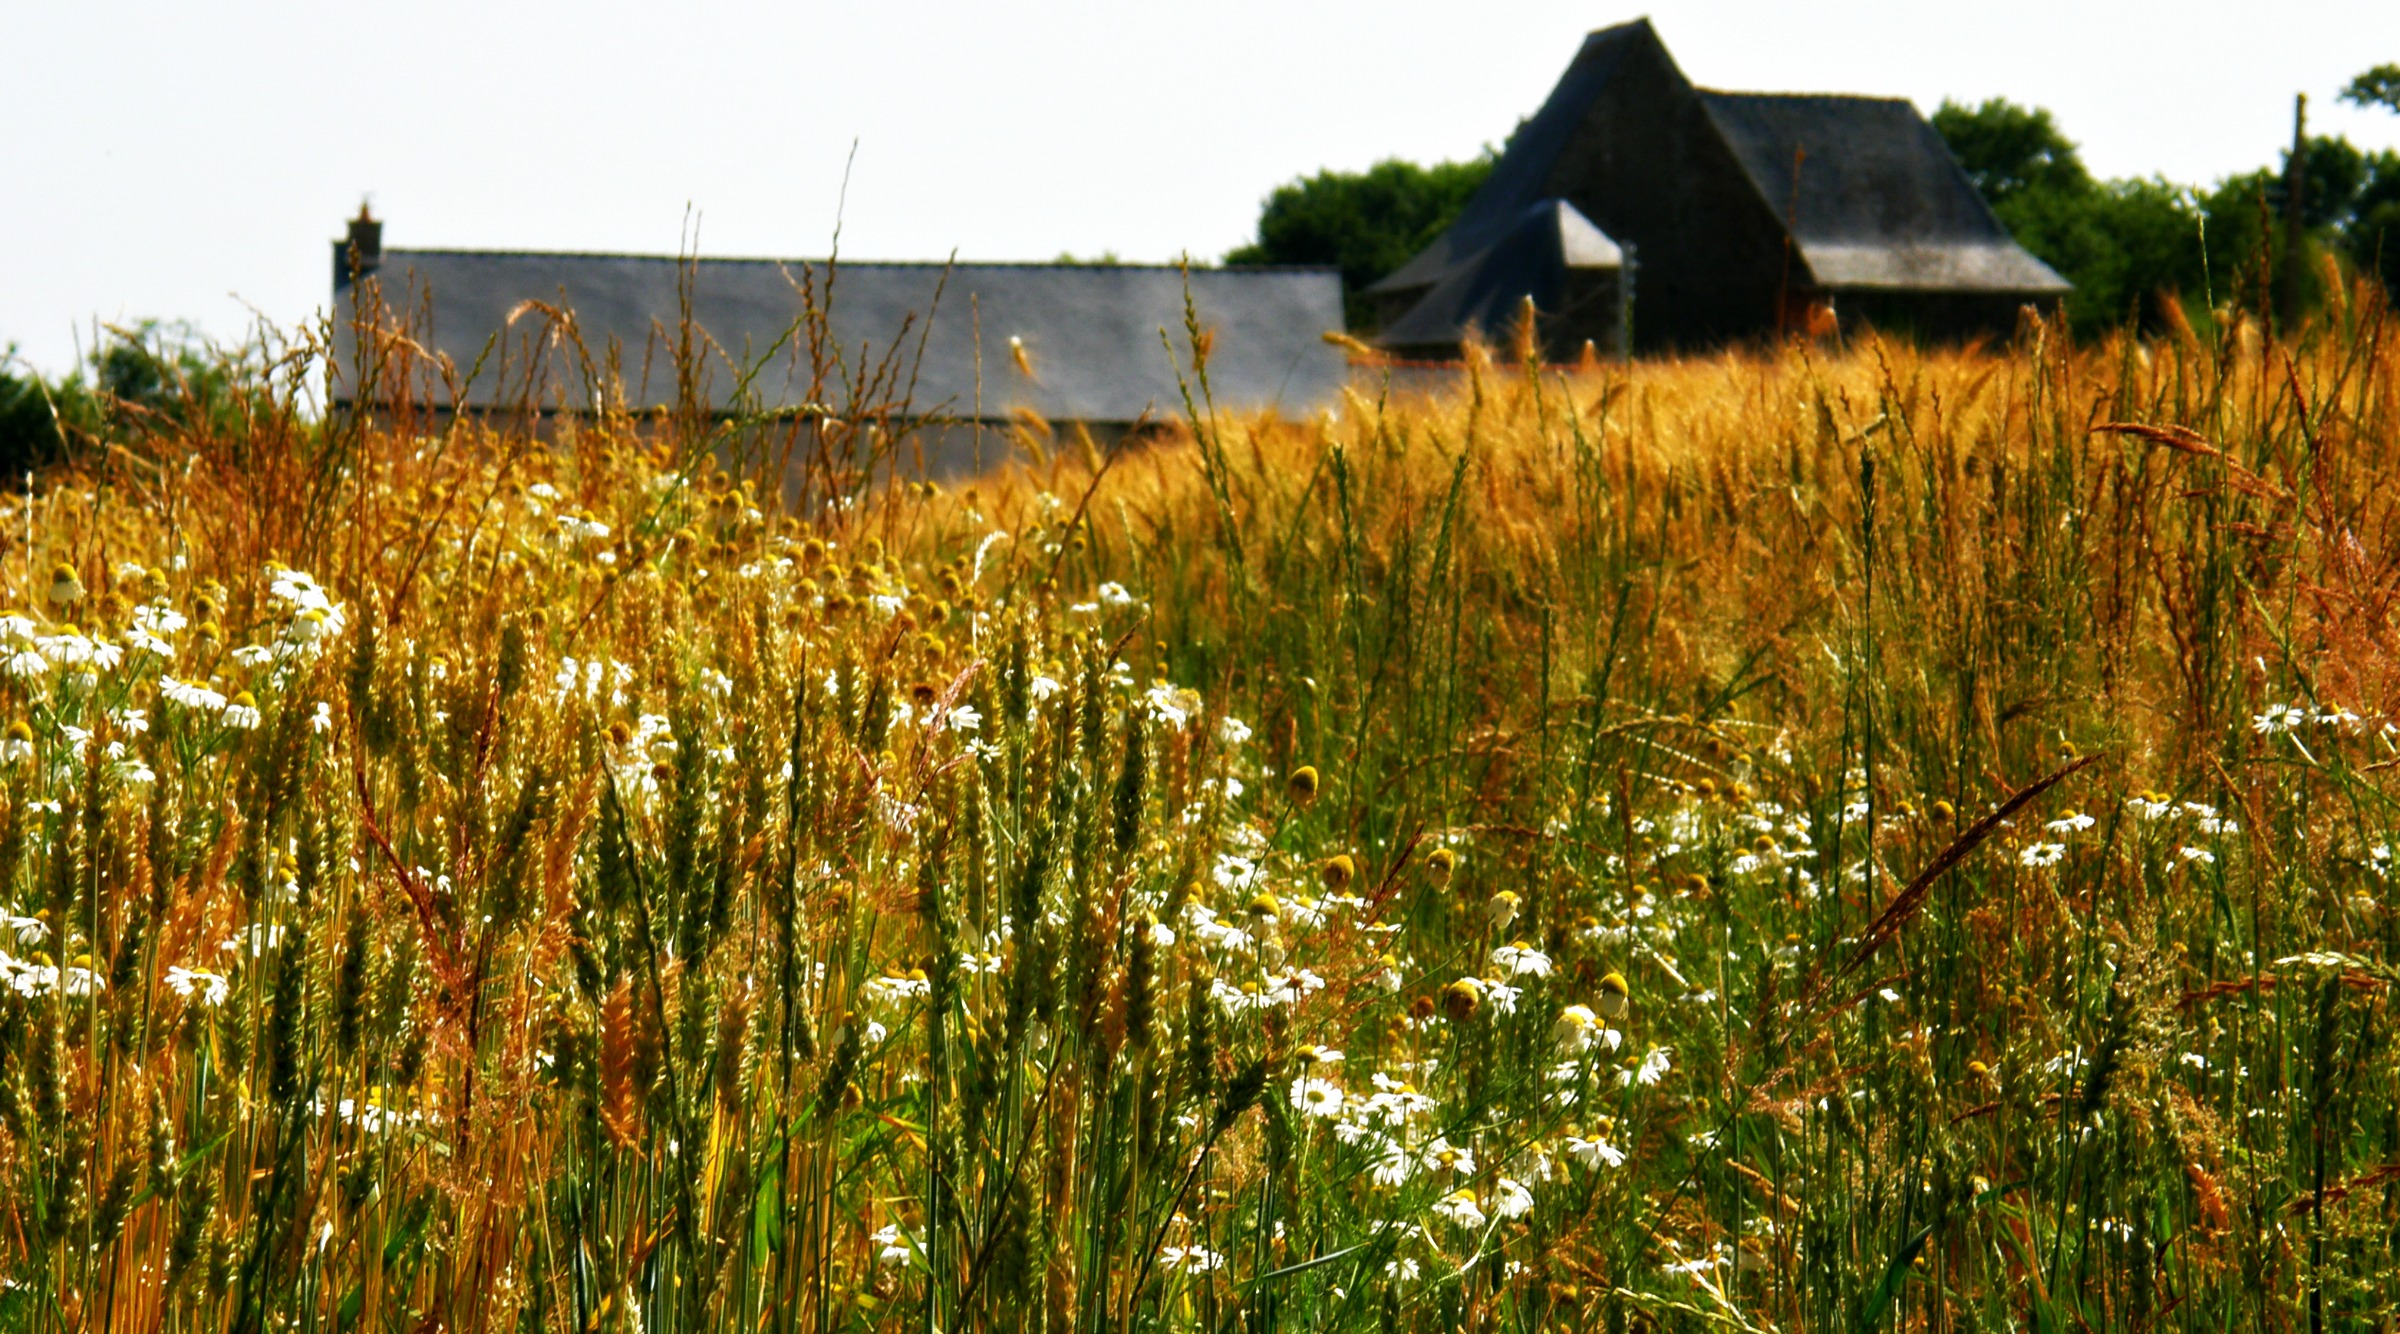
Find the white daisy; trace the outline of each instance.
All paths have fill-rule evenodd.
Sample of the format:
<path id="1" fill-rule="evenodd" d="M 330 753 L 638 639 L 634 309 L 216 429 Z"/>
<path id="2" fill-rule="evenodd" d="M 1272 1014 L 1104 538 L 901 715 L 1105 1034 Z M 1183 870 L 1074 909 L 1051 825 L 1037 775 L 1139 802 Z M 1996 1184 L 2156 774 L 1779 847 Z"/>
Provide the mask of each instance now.
<path id="1" fill-rule="evenodd" d="M 870 1235 L 870 1239 L 878 1248 L 878 1265 L 884 1267 L 895 1267 L 907 1264 L 912 1253 L 910 1243 L 895 1224 L 889 1224 Z"/>
<path id="2" fill-rule="evenodd" d="M 1468 1230 L 1483 1228 L 1487 1220 L 1470 1189 L 1462 1189 L 1443 1197 L 1433 1207 L 1435 1213 L 1455 1225 Z"/>
<path id="3" fill-rule="evenodd" d="M 1475 1161 L 1471 1151 L 1465 1148 L 1451 1145 L 1445 1138 L 1437 1137 L 1420 1153 L 1420 1160 L 1427 1170 L 1450 1172 L 1460 1176 L 1471 1176 L 1475 1170 Z"/>
<path id="4" fill-rule="evenodd" d="M 230 984 L 226 977 L 217 973 L 171 965 L 165 976 L 165 984 L 179 995 L 187 998 L 198 997 L 203 1005 L 212 1008 L 222 1005 L 229 996 Z"/>
<path id="5" fill-rule="evenodd" d="M 2306 713 L 2296 705 L 2276 703 L 2268 705 L 2263 712 L 2252 719 L 2253 731 L 2260 735 L 2270 736 L 2289 731 L 2306 721 Z"/>
<path id="6" fill-rule="evenodd" d="M 1504 969 L 1512 976 L 1525 976 L 1546 977 L 1552 974 L 1552 961 L 1547 955 L 1522 942 L 1517 942 L 1494 949 L 1489 957 L 1494 966 Z"/>
<path id="7" fill-rule="evenodd" d="M 1290 1102 L 1295 1109 L 1311 1117 L 1323 1118 L 1339 1115 L 1343 1107 L 1344 1097 L 1343 1090 L 1335 1082 L 1320 1077 L 1302 1076 L 1293 1081 L 1290 1091 Z"/>
<path id="8" fill-rule="evenodd" d="M 1604 1164 L 1612 1168 L 1621 1166 L 1627 1158 L 1622 1151 L 1599 1136 L 1588 1137 L 1569 1135 L 1562 1142 L 1569 1157 L 1587 1168 L 1595 1169 Z"/>
<path id="9" fill-rule="evenodd" d="M 1517 1181 L 1507 1177 L 1502 1177 L 1497 1180 L 1491 1202 L 1493 1212 L 1503 1219 L 1513 1219 L 1529 1213 L 1534 1206 L 1534 1198 L 1529 1188 Z"/>
<path id="10" fill-rule="evenodd" d="M 1620 1085 L 1630 1085 L 1637 1082 L 1645 1086 L 1655 1086 L 1670 1069 L 1670 1056 L 1667 1048 L 1652 1048 L 1636 1067 L 1622 1072 L 1619 1079 Z"/>
<path id="11" fill-rule="evenodd" d="M 160 693 L 165 699 L 182 707 L 221 713 L 227 706 L 227 698 L 219 692 L 209 688 L 162 675 L 160 679 Z"/>
<path id="12" fill-rule="evenodd" d="M 2066 849 L 2064 844 L 2037 842 L 2027 846 L 2020 854 L 2020 864 L 2030 868 L 2044 867 L 2056 864 L 2063 859 Z"/>

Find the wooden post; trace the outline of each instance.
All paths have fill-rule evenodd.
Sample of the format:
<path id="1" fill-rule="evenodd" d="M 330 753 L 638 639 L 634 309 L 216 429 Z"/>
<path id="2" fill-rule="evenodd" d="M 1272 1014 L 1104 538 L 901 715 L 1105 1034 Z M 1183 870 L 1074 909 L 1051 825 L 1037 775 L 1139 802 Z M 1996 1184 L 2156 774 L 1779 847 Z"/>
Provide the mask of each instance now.
<path id="1" fill-rule="evenodd" d="M 2286 165 L 2283 252 L 2276 298 L 2277 319 L 2286 337 L 2296 330 L 2300 322 L 2305 276 L 2305 114 L 2306 96 L 2296 93 L 2292 144 Z"/>

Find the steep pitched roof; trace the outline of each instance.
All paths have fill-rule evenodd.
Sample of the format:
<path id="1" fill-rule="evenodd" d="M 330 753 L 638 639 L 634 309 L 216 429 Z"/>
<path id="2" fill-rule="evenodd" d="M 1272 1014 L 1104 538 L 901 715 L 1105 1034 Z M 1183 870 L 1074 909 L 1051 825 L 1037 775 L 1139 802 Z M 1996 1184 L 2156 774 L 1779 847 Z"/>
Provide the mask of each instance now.
<path id="1" fill-rule="evenodd" d="M 1592 106 L 1626 57 L 1645 44 L 1665 52 L 1646 18 L 1589 33 L 1572 62 L 1537 112 L 1518 127 L 1484 185 L 1474 194 L 1451 227 L 1399 270 L 1370 286 L 1369 292 L 1396 291 L 1433 284 L 1455 264 L 1485 248 L 1535 201 L 1557 194 L 1550 179 Z"/>
<path id="2" fill-rule="evenodd" d="M 691 316 L 724 351 L 702 391 L 714 406 L 729 406 L 740 364 L 768 361 L 750 387 L 765 407 L 797 407 L 810 388 L 805 346 L 773 347 L 802 315 L 804 283 L 830 311 L 831 340 L 855 367 L 866 344 L 870 363 L 898 343 L 900 375 L 916 371 L 912 408 L 919 415 L 1000 417 L 1021 406 L 1060 420 L 1127 422 L 1181 410 L 1175 362 L 1190 359 L 1184 328 L 1185 273 L 1171 266 L 893 263 L 706 259 L 691 266 Z M 428 346 L 464 370 L 496 339 L 494 357 L 460 406 L 503 407 L 534 365 L 562 388 L 581 384 L 570 348 L 534 342 L 542 320 L 510 317 L 527 300 L 570 309 L 585 345 L 597 356 L 613 343 L 635 407 L 671 404 L 675 391 L 671 357 L 684 263 L 672 257 L 393 249 L 384 251 L 377 273 L 389 304 L 406 311 L 427 295 Z M 1347 374 L 1345 357 L 1320 337 L 1343 323 L 1338 270 L 1295 268 L 1192 269 L 1188 289 L 1202 326 L 1214 332 L 1209 379 L 1220 406 L 1305 412 L 1333 402 Z M 1013 365 L 1010 339 L 1021 339 L 1034 373 L 1030 380 Z M 349 340 L 348 296 L 336 293 L 337 336 Z M 1176 345 L 1172 361 L 1161 331 Z"/>
<path id="3" fill-rule="evenodd" d="M 2069 285 L 2016 244 L 1976 192 L 1937 133 L 1905 100 L 1851 96 L 1730 93 L 1692 89 L 1646 18 L 1591 33 L 1538 112 L 1518 129 L 1489 178 L 1448 231 L 1403 266 L 1368 289 L 1382 294 L 1426 290 L 1489 246 L 1534 200 L 1572 195 L 1591 208 L 1577 165 L 1607 158 L 1609 147 L 1655 152 L 1654 147 L 1604 142 L 1625 132 L 1620 116 L 1645 114 L 1623 106 L 1604 111 L 1615 82 L 1640 71 L 1645 98 L 1697 99 L 1713 137 L 1739 167 L 1742 191 L 1791 231 L 1806 272 L 1819 286 L 1985 294 L 2056 294 Z M 1795 148 L 1805 151 L 1795 196 L 1792 171 Z M 1646 101 L 1639 105 L 1663 115 L 1667 109 Z M 1646 237 L 1620 234 L 1618 240 L 1643 243 Z"/>
<path id="4" fill-rule="evenodd" d="M 1789 226 L 1802 258 L 1820 285 L 1836 288 L 1973 289 L 2036 293 L 2064 292 L 2069 284 L 2016 243 L 1963 173 L 1937 131 L 1906 100 L 1843 95 L 1742 93 L 1701 90 L 1702 103 L 1754 186 Z"/>
<path id="5" fill-rule="evenodd" d="M 1564 199 L 1539 199 L 1478 253 L 1460 261 L 1411 308 L 1378 335 L 1390 347 L 1456 347 L 1472 327 L 1491 337 L 1507 329 L 1529 297 L 1545 315 L 1562 315 L 1570 269 L 1619 269 L 1624 259 L 1617 244 Z"/>

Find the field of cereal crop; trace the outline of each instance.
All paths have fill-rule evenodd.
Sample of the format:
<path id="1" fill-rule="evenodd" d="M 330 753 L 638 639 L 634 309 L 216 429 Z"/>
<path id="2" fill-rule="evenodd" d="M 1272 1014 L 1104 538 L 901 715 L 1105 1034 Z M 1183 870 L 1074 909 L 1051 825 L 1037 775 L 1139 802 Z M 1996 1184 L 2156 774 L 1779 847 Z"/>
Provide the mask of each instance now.
<path id="1" fill-rule="evenodd" d="M 950 488 L 825 484 L 794 503 L 721 420 L 584 418 L 532 440 L 500 423 L 311 418 L 271 375 L 237 413 L 43 478 L 5 506 L 0 711 L 0 1328 L 34 1331 L 1337 1331 L 2388 1328 L 2400 1314 L 2400 1079 L 2391 865 L 2400 834 L 2400 328 L 2365 296 L 2282 343 L 2245 326 L 2077 349 L 2035 321 L 2010 346 L 1930 352 L 1874 342 L 1565 371 L 1484 357 L 1442 395 L 1383 395 L 1370 369 L 1339 415 L 1294 425 L 1196 411 L 1178 434 L 1110 458 L 1020 425 L 1044 461 Z"/>

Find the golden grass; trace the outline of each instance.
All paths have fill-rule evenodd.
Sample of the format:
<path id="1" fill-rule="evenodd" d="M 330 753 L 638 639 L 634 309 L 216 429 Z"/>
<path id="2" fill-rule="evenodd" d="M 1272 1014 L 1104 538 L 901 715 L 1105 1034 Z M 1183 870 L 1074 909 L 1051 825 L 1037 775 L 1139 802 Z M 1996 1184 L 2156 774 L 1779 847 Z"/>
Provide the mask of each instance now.
<path id="1" fill-rule="evenodd" d="M 470 421 L 435 430 L 299 417 L 270 386 L 237 425 L 140 440 L 9 507 L 0 700 L 23 729 L 0 743 L 0 968 L 0 1325 L 13 1329 L 1346 1329 L 2369 1326 L 2392 1318 L 2400 1082 L 2390 1031 L 2394 596 L 2400 593 L 2400 355 L 2363 297 L 2287 347 L 2235 333 L 2076 349 L 2035 323 L 2010 347 L 1931 352 L 1878 343 L 1563 371 L 1479 360 L 1441 393 L 1360 388 L 1324 422 L 1217 417 L 1112 455 L 1072 446 L 987 478 L 780 516 L 745 425 L 569 421 L 545 444 Z"/>

